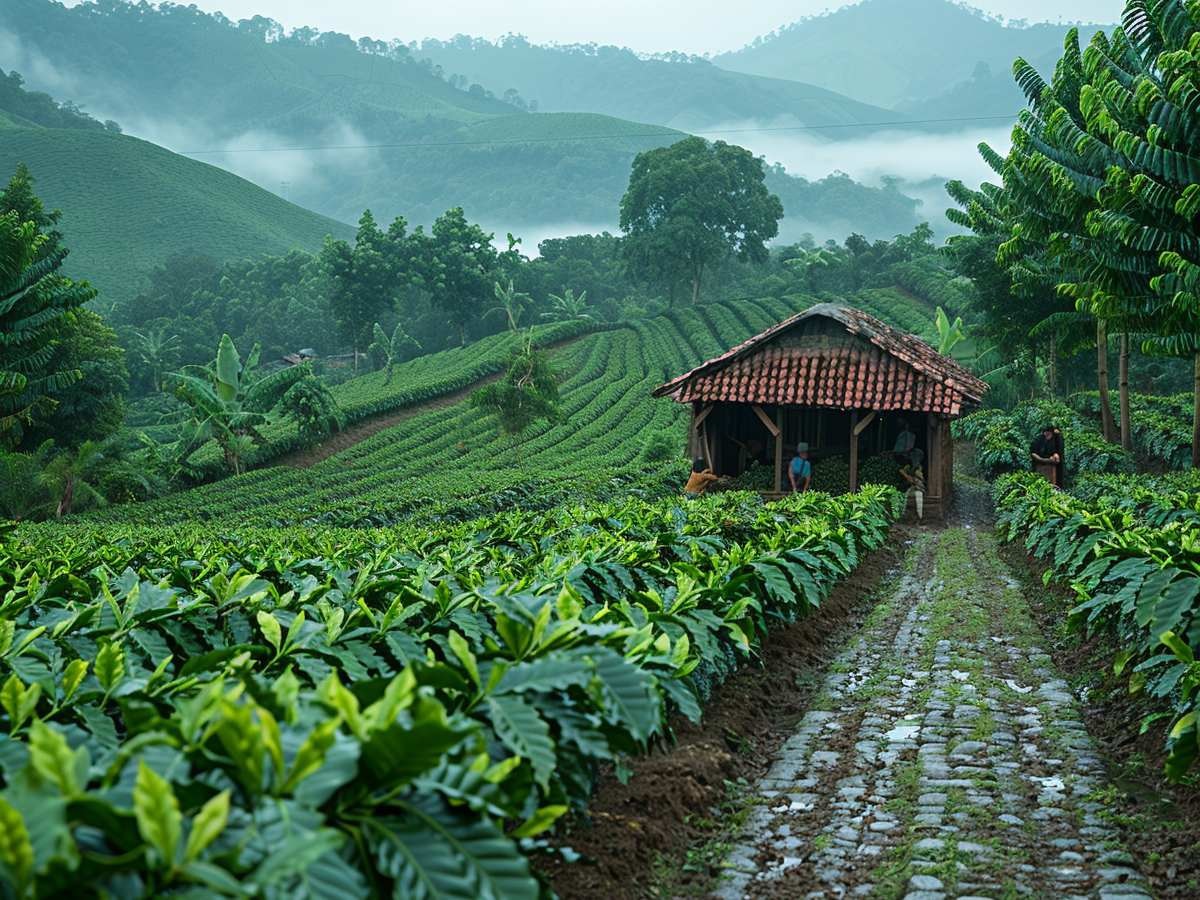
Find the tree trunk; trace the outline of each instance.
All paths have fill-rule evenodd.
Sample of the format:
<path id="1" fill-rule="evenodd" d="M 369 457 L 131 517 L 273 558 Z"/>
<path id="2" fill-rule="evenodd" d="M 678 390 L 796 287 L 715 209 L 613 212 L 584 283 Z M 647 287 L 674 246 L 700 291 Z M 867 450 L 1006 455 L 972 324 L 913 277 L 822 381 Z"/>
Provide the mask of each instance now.
<path id="1" fill-rule="evenodd" d="M 1057 395 L 1057 338 L 1056 333 L 1051 336 L 1049 343 L 1047 374 L 1048 386 L 1052 397 Z"/>
<path id="2" fill-rule="evenodd" d="M 69 515 L 73 504 L 73 497 L 75 485 L 75 480 L 73 476 L 67 476 L 66 482 L 62 496 L 59 501 L 56 511 L 56 518 L 61 518 L 65 515 Z"/>
<path id="3" fill-rule="evenodd" d="M 1194 371 L 1194 409 L 1192 447 L 1192 468 L 1200 468 L 1200 350 L 1195 354 Z"/>
<path id="4" fill-rule="evenodd" d="M 1128 451 L 1132 450 L 1129 385 L 1129 338 L 1128 333 L 1123 332 L 1120 341 L 1119 370 L 1119 406 L 1121 446 Z"/>
<path id="5" fill-rule="evenodd" d="M 697 305 L 699 300 L 701 285 L 703 267 L 697 264 L 694 268 L 692 283 L 692 302 L 693 306 Z"/>
<path id="6" fill-rule="evenodd" d="M 1096 328 L 1097 368 L 1097 374 L 1102 432 L 1104 440 L 1115 443 L 1116 431 L 1111 405 L 1109 386 L 1108 359 L 1108 344 L 1106 324 L 1098 318 Z"/>

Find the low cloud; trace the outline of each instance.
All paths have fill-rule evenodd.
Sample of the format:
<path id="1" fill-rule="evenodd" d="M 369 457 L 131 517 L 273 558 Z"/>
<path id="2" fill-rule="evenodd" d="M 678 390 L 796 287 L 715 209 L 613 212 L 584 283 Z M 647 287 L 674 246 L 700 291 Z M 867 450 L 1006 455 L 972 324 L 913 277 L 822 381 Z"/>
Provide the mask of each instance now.
<path id="1" fill-rule="evenodd" d="M 835 172 L 841 172 L 864 184 L 880 187 L 887 178 L 898 179 L 898 190 L 922 202 L 919 214 L 941 231 L 950 230 L 943 212 L 951 203 L 943 187 L 947 180 L 958 179 L 975 188 L 984 180 L 996 181 L 997 177 L 978 154 L 977 145 L 985 141 L 999 152 L 1006 153 L 1010 145 L 1011 125 L 992 126 L 942 133 L 887 129 L 858 138 L 826 140 L 815 133 L 772 131 L 766 129 L 782 127 L 777 122 L 742 122 L 724 123 L 713 131 L 741 132 L 726 138 L 773 162 L 782 164 L 791 174 L 815 181 Z M 848 211 L 847 220 L 853 220 L 852 211 Z"/>

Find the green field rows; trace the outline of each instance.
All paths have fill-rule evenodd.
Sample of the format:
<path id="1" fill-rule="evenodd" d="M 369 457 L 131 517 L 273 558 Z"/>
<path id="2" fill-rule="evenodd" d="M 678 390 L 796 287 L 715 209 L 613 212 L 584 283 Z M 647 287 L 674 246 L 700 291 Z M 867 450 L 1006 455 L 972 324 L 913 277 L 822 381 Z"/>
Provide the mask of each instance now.
<path id="1" fill-rule="evenodd" d="M 682 451 L 686 414 L 682 406 L 649 396 L 657 385 L 823 298 L 797 296 L 694 306 L 618 329 L 585 335 L 554 352 L 553 361 L 561 373 L 561 421 L 532 425 L 516 445 L 499 435 L 495 423 L 465 402 L 420 413 L 306 469 L 277 468 L 255 471 L 150 503 L 118 507 L 94 514 L 96 521 L 165 524 L 196 520 L 266 525 L 317 524 L 355 525 L 386 524 L 417 517 L 458 519 L 485 514 L 519 501 L 526 508 L 549 505 L 581 491 L 601 494 L 638 485 L 653 492 L 675 484 L 681 474 L 679 459 L 648 461 L 641 454 L 649 439 L 662 433 Z M 872 290 L 852 301 L 887 321 L 918 330 L 929 324 L 901 292 Z M 421 396 L 414 386 L 427 384 L 446 363 L 432 357 L 410 363 L 394 380 L 388 396 Z M 338 387 L 338 400 L 353 399 L 357 409 L 372 408 L 381 377 L 373 374 Z M 495 338 L 493 352 L 479 358 L 499 357 L 504 338 Z M 463 380 L 457 373 L 449 380 L 457 388 Z"/>

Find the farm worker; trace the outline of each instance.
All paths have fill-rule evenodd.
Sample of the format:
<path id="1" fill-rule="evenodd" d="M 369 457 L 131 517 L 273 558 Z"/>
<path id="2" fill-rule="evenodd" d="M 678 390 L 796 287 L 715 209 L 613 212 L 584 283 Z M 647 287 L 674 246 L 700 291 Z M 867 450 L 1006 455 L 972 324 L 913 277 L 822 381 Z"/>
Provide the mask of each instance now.
<path id="1" fill-rule="evenodd" d="M 1031 444 L 1030 453 L 1035 471 L 1057 487 L 1062 487 L 1063 459 L 1063 441 L 1061 432 L 1051 423 L 1047 423 Z"/>
<path id="2" fill-rule="evenodd" d="M 923 501 L 926 488 L 925 479 L 922 466 L 924 452 L 918 448 L 913 448 L 909 456 L 909 462 L 900 471 L 901 477 L 907 482 L 909 486 L 906 492 L 906 497 L 910 496 L 914 498 L 918 521 L 923 521 Z"/>
<path id="3" fill-rule="evenodd" d="M 808 458 L 808 444 L 800 441 L 797 445 L 796 453 L 789 465 L 788 473 L 791 486 L 793 492 L 804 492 L 808 490 L 811 484 L 812 466 Z"/>
<path id="4" fill-rule="evenodd" d="M 892 451 L 895 459 L 899 462 L 907 461 L 915 446 L 916 437 L 910 428 L 906 419 L 900 419 L 901 430 L 896 440 Z"/>
<path id="5" fill-rule="evenodd" d="M 718 476 L 706 464 L 704 458 L 696 458 L 693 463 L 691 473 L 684 489 L 686 495 L 690 497 L 697 497 L 703 494 L 711 483 L 718 480 Z"/>

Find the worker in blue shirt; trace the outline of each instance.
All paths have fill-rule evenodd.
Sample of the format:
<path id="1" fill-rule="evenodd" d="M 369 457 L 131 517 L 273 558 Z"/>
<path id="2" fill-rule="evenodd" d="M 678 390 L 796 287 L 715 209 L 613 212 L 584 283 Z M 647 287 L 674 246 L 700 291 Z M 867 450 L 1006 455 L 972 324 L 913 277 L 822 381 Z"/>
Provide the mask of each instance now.
<path id="1" fill-rule="evenodd" d="M 806 492 L 811 485 L 812 465 L 808 458 L 808 444 L 800 441 L 797 445 L 796 453 L 789 465 L 788 473 L 791 486 L 793 492 Z"/>

